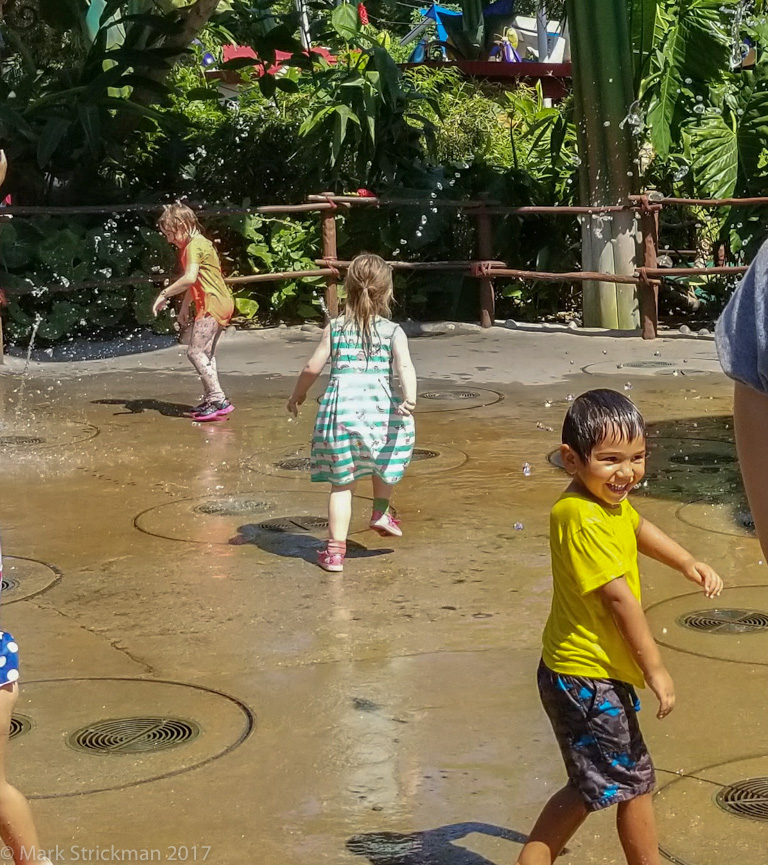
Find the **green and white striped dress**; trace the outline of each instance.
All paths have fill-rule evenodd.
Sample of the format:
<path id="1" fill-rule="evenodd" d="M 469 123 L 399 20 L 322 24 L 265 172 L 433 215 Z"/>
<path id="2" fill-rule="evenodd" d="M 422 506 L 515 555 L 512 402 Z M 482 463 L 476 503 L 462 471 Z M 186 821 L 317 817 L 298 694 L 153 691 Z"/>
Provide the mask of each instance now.
<path id="1" fill-rule="evenodd" d="M 361 477 L 377 475 L 391 485 L 400 480 L 412 457 L 415 438 L 414 418 L 400 416 L 395 411 L 401 400 L 392 393 L 392 340 L 400 326 L 387 319 L 378 317 L 371 323 L 372 339 L 369 355 L 364 350 L 359 332 L 353 323 L 346 324 L 343 315 L 331 321 L 331 378 L 320 405 L 313 434 L 311 456 L 312 481 L 346 485 Z"/>

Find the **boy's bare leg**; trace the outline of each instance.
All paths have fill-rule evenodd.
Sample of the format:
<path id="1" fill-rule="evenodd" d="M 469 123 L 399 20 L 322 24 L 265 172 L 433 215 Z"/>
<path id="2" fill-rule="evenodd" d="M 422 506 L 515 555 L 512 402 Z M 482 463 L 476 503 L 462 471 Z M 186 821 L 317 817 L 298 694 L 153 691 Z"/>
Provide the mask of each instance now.
<path id="1" fill-rule="evenodd" d="M 628 865 L 662 865 L 658 844 L 658 837 L 652 799 L 652 794 L 648 793 L 618 804 L 617 809 L 617 829 Z"/>
<path id="2" fill-rule="evenodd" d="M 768 437 L 768 397 L 745 385 L 737 382 L 734 391 L 734 415 L 735 437 L 742 476 L 751 512 L 755 521 L 756 532 L 765 556 L 768 560 L 768 497 L 764 494 L 768 488 L 768 462 L 764 457 L 765 442 Z"/>
<path id="3" fill-rule="evenodd" d="M 560 854 L 568 841 L 586 819 L 588 812 L 580 795 L 574 788 L 566 786 L 553 795 L 546 805 L 533 828 L 517 861 L 517 865 L 552 865 Z"/>

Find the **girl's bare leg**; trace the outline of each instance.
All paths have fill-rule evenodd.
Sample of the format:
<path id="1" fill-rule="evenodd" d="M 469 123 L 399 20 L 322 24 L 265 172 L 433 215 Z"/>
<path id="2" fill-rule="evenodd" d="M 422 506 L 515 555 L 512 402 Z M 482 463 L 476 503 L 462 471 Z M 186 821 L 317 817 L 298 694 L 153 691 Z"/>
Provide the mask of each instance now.
<path id="1" fill-rule="evenodd" d="M 525 845 L 517 861 L 517 865 L 552 865 L 560 854 L 569 840 L 589 815 L 582 798 L 574 788 L 566 786 L 553 795 L 546 805 L 533 828 Z"/>
<path id="2" fill-rule="evenodd" d="M 658 837 L 652 799 L 652 794 L 648 793 L 618 804 L 617 809 L 617 830 L 628 865 L 661 865 L 661 858 L 658 846 Z"/>
<path id="3" fill-rule="evenodd" d="M 756 532 L 765 557 L 768 561 L 768 497 L 765 493 L 768 488 L 768 461 L 764 456 L 765 443 L 768 438 L 768 397 L 745 385 L 737 382 L 734 391 L 734 416 L 735 438 L 741 472 L 751 512 L 755 522 Z"/>
<path id="4" fill-rule="evenodd" d="M 18 697 L 18 685 L 14 683 L 0 687 L 0 835 L 5 845 L 11 849 L 15 865 L 25 865 L 47 861 L 43 857 L 29 804 L 23 794 L 7 781 L 5 773 L 5 761 L 10 733 L 11 716 Z"/>
<path id="5" fill-rule="evenodd" d="M 333 541 L 346 542 L 352 513 L 352 495 L 354 483 L 346 485 L 332 486 L 329 502 L 329 538 Z"/>
<path id="6" fill-rule="evenodd" d="M 389 504 L 395 486 L 387 483 L 377 475 L 373 475 L 372 478 L 373 494 L 374 500 L 386 500 L 387 504 Z"/>
<path id="7" fill-rule="evenodd" d="M 214 352 L 223 328 L 212 316 L 207 316 L 194 322 L 190 343 L 186 355 L 199 374 L 203 385 L 205 398 L 211 402 L 219 402 L 225 399 L 225 395 L 219 383 L 216 364 L 214 357 Z"/>

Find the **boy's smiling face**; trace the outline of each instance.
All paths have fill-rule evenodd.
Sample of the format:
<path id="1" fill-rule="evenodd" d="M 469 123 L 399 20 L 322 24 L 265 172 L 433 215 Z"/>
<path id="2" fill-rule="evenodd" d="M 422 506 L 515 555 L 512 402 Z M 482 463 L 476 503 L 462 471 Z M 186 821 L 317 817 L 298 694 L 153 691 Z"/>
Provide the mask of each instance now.
<path id="1" fill-rule="evenodd" d="M 569 445 L 561 445 L 562 461 L 567 471 L 574 479 L 574 484 L 602 503 L 611 506 L 617 506 L 626 498 L 628 494 L 644 477 L 646 457 L 646 441 L 642 436 L 629 440 L 613 433 L 597 443 L 586 460 L 581 459 Z"/>

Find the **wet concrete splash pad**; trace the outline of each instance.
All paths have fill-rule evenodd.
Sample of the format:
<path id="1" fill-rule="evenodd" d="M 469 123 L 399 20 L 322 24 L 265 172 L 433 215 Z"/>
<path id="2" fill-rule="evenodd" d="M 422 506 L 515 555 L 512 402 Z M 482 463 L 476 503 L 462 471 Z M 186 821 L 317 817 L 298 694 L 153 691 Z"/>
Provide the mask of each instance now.
<path id="1" fill-rule="evenodd" d="M 121 789 L 184 773 L 226 755 L 243 743 L 255 728 L 255 717 L 251 709 L 238 699 L 216 690 L 177 682 L 120 678 L 24 681 L 18 708 L 31 722 L 31 729 L 14 741 L 14 769 L 25 794 L 34 799 L 60 798 Z M 157 747 L 158 742 L 167 745 L 177 721 L 189 723 L 195 735 L 184 738 L 174 747 Z M 78 739 L 101 747 L 72 747 Z M 116 727 L 117 719 L 125 723 Z"/>

